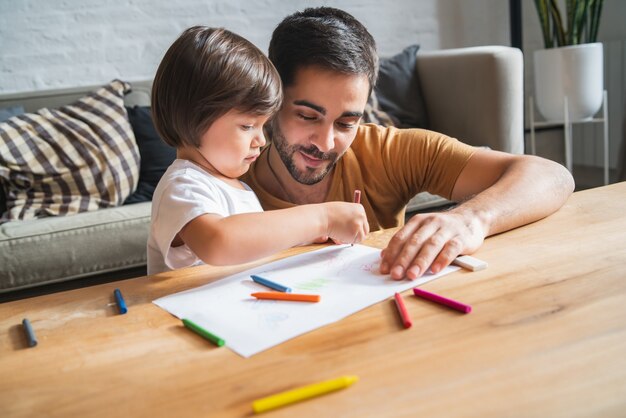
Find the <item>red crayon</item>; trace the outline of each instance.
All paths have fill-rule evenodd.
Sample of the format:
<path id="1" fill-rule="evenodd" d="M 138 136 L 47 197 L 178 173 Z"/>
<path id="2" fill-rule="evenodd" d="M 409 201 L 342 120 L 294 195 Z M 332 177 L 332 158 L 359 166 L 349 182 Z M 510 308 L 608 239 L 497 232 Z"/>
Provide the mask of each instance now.
<path id="1" fill-rule="evenodd" d="M 471 313 L 472 307 L 468 305 L 443 297 L 433 293 L 429 292 L 416 288 L 414 288 L 413 291 L 415 295 L 432 301 L 449 307 L 458 311 L 465 313 Z"/>
<path id="2" fill-rule="evenodd" d="M 405 305 L 403 301 L 402 297 L 399 293 L 395 293 L 394 295 L 395 301 L 396 306 L 398 310 L 403 324 L 405 328 L 410 328 L 412 325 L 412 323 Z"/>
<path id="3" fill-rule="evenodd" d="M 361 191 L 357 189 L 355 189 L 354 193 L 354 197 L 353 199 L 354 203 L 360 204 L 361 195 Z M 356 236 L 355 234 L 355 237 L 351 246 L 353 246 L 357 236 L 358 236 L 358 232 Z"/>

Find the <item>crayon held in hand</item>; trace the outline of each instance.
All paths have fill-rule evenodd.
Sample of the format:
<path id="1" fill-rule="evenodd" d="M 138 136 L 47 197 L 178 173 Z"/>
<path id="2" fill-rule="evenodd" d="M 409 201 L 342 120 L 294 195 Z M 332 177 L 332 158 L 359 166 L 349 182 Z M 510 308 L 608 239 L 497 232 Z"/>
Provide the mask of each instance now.
<path id="1" fill-rule="evenodd" d="M 360 204 L 361 198 L 361 191 L 357 189 L 355 189 L 353 199 L 354 203 Z M 356 239 L 358 235 L 358 233 L 356 234 L 354 238 L 352 243 L 351 244 L 352 247 L 356 241 Z"/>

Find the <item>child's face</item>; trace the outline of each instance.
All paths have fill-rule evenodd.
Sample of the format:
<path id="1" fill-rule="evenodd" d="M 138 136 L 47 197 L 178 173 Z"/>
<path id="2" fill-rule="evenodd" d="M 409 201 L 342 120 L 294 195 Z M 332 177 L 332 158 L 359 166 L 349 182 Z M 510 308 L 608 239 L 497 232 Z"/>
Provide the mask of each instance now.
<path id="1" fill-rule="evenodd" d="M 244 113 L 232 110 L 216 120 L 202 136 L 199 151 L 215 171 L 215 175 L 233 179 L 237 178 L 247 172 L 252 162 L 256 160 L 260 153 L 260 148 L 267 143 L 262 128 L 269 118 L 266 114 L 262 116 Z"/>

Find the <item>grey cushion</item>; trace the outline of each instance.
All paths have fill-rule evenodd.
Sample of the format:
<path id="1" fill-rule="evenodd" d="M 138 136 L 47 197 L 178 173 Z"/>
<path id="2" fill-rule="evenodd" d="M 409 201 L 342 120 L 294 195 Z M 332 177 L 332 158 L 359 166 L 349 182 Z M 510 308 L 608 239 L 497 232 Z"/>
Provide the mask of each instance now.
<path id="1" fill-rule="evenodd" d="M 380 60 L 379 77 L 375 89 L 381 109 L 389 114 L 398 121 L 397 126 L 403 128 L 428 128 L 428 120 L 416 65 L 419 45 L 413 45 L 404 49 L 401 53 L 389 58 Z"/>
<path id="2" fill-rule="evenodd" d="M 150 222 L 151 202 L 137 204 L 82 213 L 65 217 L 55 217 L 24 221 L 14 221 L 0 225 L 0 292 L 25 288 L 84 277 L 99 273 L 104 273 L 146 265 L 146 245 Z"/>
<path id="3" fill-rule="evenodd" d="M 406 212 L 409 213 L 417 211 L 424 211 L 428 209 L 434 209 L 441 206 L 455 203 L 440 196 L 431 194 L 427 192 L 421 192 L 412 198 L 407 205 Z"/>

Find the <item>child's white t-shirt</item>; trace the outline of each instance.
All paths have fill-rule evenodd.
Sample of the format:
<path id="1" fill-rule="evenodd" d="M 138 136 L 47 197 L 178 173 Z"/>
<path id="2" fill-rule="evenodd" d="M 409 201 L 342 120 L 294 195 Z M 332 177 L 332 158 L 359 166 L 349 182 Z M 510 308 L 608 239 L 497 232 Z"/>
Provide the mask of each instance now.
<path id="1" fill-rule="evenodd" d="M 150 233 L 147 244 L 147 274 L 153 274 L 203 263 L 185 244 L 177 247 L 170 246 L 178 232 L 190 221 L 203 214 L 214 214 L 224 217 L 236 214 L 258 212 L 263 212 L 260 202 L 252 190 L 244 183 L 245 190 L 236 188 L 211 175 L 195 164 L 187 160 L 176 159 L 165 172 L 158 184 L 153 195 Z"/>

